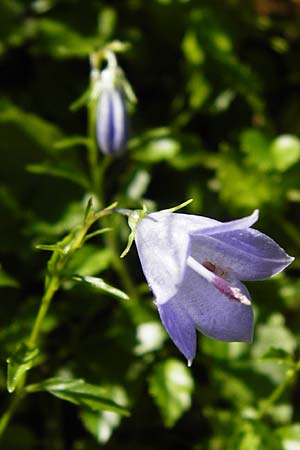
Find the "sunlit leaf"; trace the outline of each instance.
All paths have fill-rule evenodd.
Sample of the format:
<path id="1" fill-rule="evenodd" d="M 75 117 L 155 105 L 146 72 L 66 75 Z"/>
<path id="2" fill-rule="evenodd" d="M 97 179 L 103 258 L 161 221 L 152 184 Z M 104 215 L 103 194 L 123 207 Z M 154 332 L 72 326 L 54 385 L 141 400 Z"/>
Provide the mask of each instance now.
<path id="1" fill-rule="evenodd" d="M 194 387 L 193 378 L 192 378 L 190 369 L 182 362 L 175 359 L 169 359 L 155 366 L 149 380 L 149 390 L 161 413 L 164 422 L 167 427 L 172 427 L 185 411 L 189 409 L 191 405 L 191 397 Z"/>
<path id="2" fill-rule="evenodd" d="M 280 428 L 277 431 L 280 436 L 281 437 L 284 450 L 300 450 L 300 423 L 297 422 Z"/>
<path id="3" fill-rule="evenodd" d="M 84 425 L 91 434 L 95 437 L 98 442 L 103 443 L 107 442 L 113 433 L 114 429 L 118 427 L 121 421 L 121 415 L 117 413 L 110 411 L 95 411 L 88 409 L 81 409 L 80 416 L 82 421 Z M 115 402 L 126 407 L 128 403 L 128 400 L 125 391 L 120 386 L 106 386 L 107 394 L 111 395 Z"/>
<path id="4" fill-rule="evenodd" d="M 271 155 L 273 164 L 276 169 L 283 172 L 296 163 L 300 160 L 300 140 L 296 136 L 290 135 L 282 135 L 277 138 L 272 142 L 270 150 Z"/>

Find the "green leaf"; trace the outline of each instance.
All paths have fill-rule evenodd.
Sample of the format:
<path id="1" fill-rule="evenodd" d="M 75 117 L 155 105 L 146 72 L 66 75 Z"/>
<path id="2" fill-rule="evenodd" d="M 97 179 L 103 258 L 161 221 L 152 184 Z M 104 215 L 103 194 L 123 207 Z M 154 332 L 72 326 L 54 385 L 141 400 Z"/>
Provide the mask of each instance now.
<path id="1" fill-rule="evenodd" d="M 92 92 L 90 85 L 76 100 L 71 103 L 70 107 L 69 107 L 71 112 L 75 112 L 79 110 L 81 108 L 87 105 L 88 105 L 91 100 Z"/>
<path id="2" fill-rule="evenodd" d="M 281 438 L 284 450 L 300 450 L 300 423 L 293 423 L 293 424 L 282 427 L 277 430 L 277 432 Z"/>
<path id="3" fill-rule="evenodd" d="M 68 271 L 71 277 L 75 273 L 81 276 L 86 276 L 95 275 L 99 273 L 108 268 L 111 262 L 111 253 L 110 249 L 106 248 L 102 249 L 95 245 L 90 244 L 86 244 L 76 252 L 73 256 L 70 262 L 68 267 Z"/>
<path id="4" fill-rule="evenodd" d="M 269 359 L 264 360 L 264 356 L 270 354 L 270 352 L 276 350 L 277 354 L 286 354 L 284 363 L 289 363 L 293 356 L 295 350 L 297 346 L 297 342 L 295 337 L 289 329 L 285 325 L 283 316 L 279 313 L 275 313 L 270 316 L 267 322 L 259 325 L 256 330 L 256 338 L 251 348 L 252 355 L 254 358 L 253 368 L 259 373 L 261 373 L 268 377 L 276 384 L 282 383 L 286 375 L 286 364 L 282 364 L 283 360 Z M 287 358 L 289 354 L 291 358 Z"/>
<path id="5" fill-rule="evenodd" d="M 30 370 L 34 363 L 39 352 L 40 351 L 36 348 L 33 349 L 28 347 L 26 343 L 21 343 L 14 354 L 10 356 L 7 360 L 8 365 L 7 380 L 7 388 L 10 393 L 14 392 L 15 389 L 26 371 Z"/>
<path id="6" fill-rule="evenodd" d="M 99 38 L 96 36 L 83 36 L 63 22 L 51 19 L 44 18 L 37 21 L 36 28 L 36 37 L 35 50 L 52 55 L 57 58 L 70 58 L 87 56 L 91 54 L 95 47 L 99 45 Z"/>
<path id="7" fill-rule="evenodd" d="M 276 138 L 272 143 L 270 149 L 273 165 L 278 171 L 284 172 L 300 160 L 300 140 L 296 136 L 290 135 L 283 135 Z"/>
<path id="8" fill-rule="evenodd" d="M 30 385 L 26 387 L 27 392 L 32 393 L 42 391 L 46 391 L 59 398 L 95 411 L 111 411 L 123 415 L 130 415 L 127 409 L 113 401 L 111 396 L 105 387 L 98 386 L 87 383 L 82 379 L 67 379 L 56 377 L 58 378 L 51 378 L 35 384 Z"/>
<path id="9" fill-rule="evenodd" d="M 270 157 L 270 147 L 271 139 L 262 131 L 258 129 L 250 128 L 242 131 L 240 136 L 240 140 L 241 150 L 247 155 L 246 160 L 249 165 L 253 165 L 263 171 L 272 169 L 272 160 Z"/>
<path id="10" fill-rule="evenodd" d="M 87 224 L 93 218 L 95 214 L 93 204 L 93 199 L 94 198 L 90 197 L 87 204 L 84 214 L 84 221 L 83 219 L 84 224 Z"/>
<path id="11" fill-rule="evenodd" d="M 167 427 L 172 427 L 185 411 L 189 409 L 191 405 L 191 397 L 194 387 L 193 379 L 190 371 L 184 363 L 175 359 L 169 359 L 155 366 L 149 380 L 149 389 L 150 393 L 153 397 L 155 402 L 159 408 L 164 422 Z"/>
<path id="12" fill-rule="evenodd" d="M 84 136 L 74 136 L 70 137 L 58 140 L 54 145 L 54 148 L 59 150 L 72 148 L 80 146 L 88 147 L 90 144 L 90 139 Z"/>
<path id="13" fill-rule="evenodd" d="M 121 421 L 121 415 L 114 412 L 108 411 L 94 411 L 87 409 L 82 409 L 80 413 L 81 420 L 88 431 L 95 437 L 97 441 L 103 444 L 108 441 L 112 434 L 114 429 L 118 427 Z M 128 403 L 128 400 L 124 389 L 119 386 L 108 386 L 104 388 L 107 389 L 107 393 L 112 397 L 115 402 L 126 407 Z"/>
<path id="14" fill-rule="evenodd" d="M 177 141 L 171 134 L 169 128 L 158 128 L 147 132 L 140 136 L 131 140 L 129 144 L 129 150 L 133 153 L 134 159 L 141 162 L 150 163 L 154 163 L 166 160 L 172 159 L 180 150 L 180 145 Z"/>
<path id="15" fill-rule="evenodd" d="M 292 359 L 290 354 L 285 350 L 281 349 L 283 348 L 278 348 L 270 347 L 265 354 L 264 354 L 260 357 L 264 360 L 275 360 L 279 363 L 287 363 L 287 362 L 291 363 Z"/>
<path id="16" fill-rule="evenodd" d="M 75 275 L 71 278 L 78 282 L 82 282 L 87 284 L 96 289 L 111 295 L 118 298 L 125 300 L 129 299 L 128 295 L 122 291 L 106 283 L 103 279 L 89 276 L 81 276 Z"/>
<path id="17" fill-rule="evenodd" d="M 2 269 L 0 267 L 0 287 L 11 287 L 15 288 L 19 287 L 19 285 L 18 281 L 8 274 Z"/>
<path id="18" fill-rule="evenodd" d="M 51 154 L 55 153 L 53 143 L 62 139 L 63 135 L 60 129 L 55 125 L 34 114 L 22 110 L 10 102 L 1 99 L 0 104 L 0 123 L 7 124 L 14 124 L 24 132 L 31 140 L 37 144 L 47 153 Z"/>
<path id="19" fill-rule="evenodd" d="M 101 229 L 100 229 L 86 235 L 85 240 L 84 238 L 84 242 L 85 242 L 90 239 L 96 236 L 103 234 L 107 232 L 112 231 L 112 228 L 106 227 Z"/>
<path id="20" fill-rule="evenodd" d="M 284 317 L 279 313 L 274 313 L 269 317 L 268 321 L 258 326 L 256 332 L 256 337 L 255 342 L 252 347 L 252 351 L 254 358 L 263 357 L 271 351 L 276 350 L 277 354 L 284 355 L 293 354 L 296 348 L 297 344 L 295 336 L 291 332 L 285 325 Z"/>
<path id="21" fill-rule="evenodd" d="M 71 181 L 79 185 L 88 191 L 90 188 L 90 183 L 87 177 L 83 174 L 79 168 L 61 163 L 44 162 L 40 164 L 29 164 L 26 168 L 29 172 L 37 174 L 43 174 L 66 179 Z"/>
<path id="22" fill-rule="evenodd" d="M 137 340 L 137 344 L 134 351 L 137 355 L 142 355 L 159 350 L 162 346 L 167 336 L 164 329 L 160 323 L 156 321 L 142 323 L 137 326 L 136 336 Z"/>
<path id="23" fill-rule="evenodd" d="M 64 250 L 61 248 L 59 244 L 37 244 L 35 247 L 36 249 L 41 250 L 50 251 L 55 252 L 56 251 L 62 254 L 65 254 Z"/>
<path id="24" fill-rule="evenodd" d="M 278 435 L 274 431 L 274 430 L 259 422 L 242 421 L 239 427 L 234 429 L 234 434 L 233 439 L 230 440 L 229 445 L 230 450 L 264 450 L 268 449 L 277 450 L 284 450 Z"/>
<path id="25" fill-rule="evenodd" d="M 202 48 L 201 47 L 196 35 L 190 28 L 184 37 L 182 44 L 182 48 L 186 58 L 188 62 L 194 65 L 200 65 L 204 62 L 205 58 L 205 55 Z"/>

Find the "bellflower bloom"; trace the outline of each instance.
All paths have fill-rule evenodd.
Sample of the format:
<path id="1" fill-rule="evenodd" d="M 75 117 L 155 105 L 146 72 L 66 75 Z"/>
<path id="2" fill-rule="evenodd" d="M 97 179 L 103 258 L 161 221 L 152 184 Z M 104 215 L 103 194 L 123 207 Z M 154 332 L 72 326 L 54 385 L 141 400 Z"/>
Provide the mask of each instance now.
<path id="1" fill-rule="evenodd" d="M 294 260 L 279 245 L 268 236 L 250 227 L 258 220 L 258 211 L 254 211 L 253 215 L 241 219 L 223 223 L 206 217 L 161 211 L 149 214 L 142 219 L 137 226 L 135 240 L 143 271 L 150 287 L 155 295 L 156 303 L 162 323 L 175 344 L 187 359 L 190 366 L 196 352 L 196 328 L 209 337 L 223 341 L 241 341 L 251 343 L 253 335 L 253 314 L 249 292 L 241 281 L 266 279 L 280 272 Z"/>
<path id="2" fill-rule="evenodd" d="M 101 88 L 98 101 L 96 116 L 96 137 L 97 143 L 102 152 L 107 155 L 116 156 L 122 153 L 126 145 L 128 137 L 128 120 L 126 108 L 125 96 L 121 81 L 119 79 L 118 72 L 121 70 L 117 67 L 109 67 L 101 72 Z"/>

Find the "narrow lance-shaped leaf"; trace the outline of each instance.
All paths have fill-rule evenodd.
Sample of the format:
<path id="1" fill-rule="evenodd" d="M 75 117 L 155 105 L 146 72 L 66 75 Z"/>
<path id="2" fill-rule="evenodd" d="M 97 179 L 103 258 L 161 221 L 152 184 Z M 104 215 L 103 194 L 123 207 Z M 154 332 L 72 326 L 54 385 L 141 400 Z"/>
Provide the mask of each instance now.
<path id="1" fill-rule="evenodd" d="M 26 390 L 30 393 L 42 391 L 46 391 L 59 398 L 84 407 L 97 411 L 105 410 L 115 412 L 122 415 L 128 415 L 129 413 L 127 409 L 117 404 L 111 397 L 105 388 L 87 383 L 81 379 L 73 380 L 60 378 L 51 378 L 39 383 L 27 386 Z"/>
<path id="2" fill-rule="evenodd" d="M 113 296 L 124 300 L 128 300 L 129 296 L 125 293 L 122 291 L 106 283 L 103 279 L 95 277 L 85 276 L 75 275 L 71 278 L 78 282 L 82 282 L 87 284 L 94 288 Z"/>

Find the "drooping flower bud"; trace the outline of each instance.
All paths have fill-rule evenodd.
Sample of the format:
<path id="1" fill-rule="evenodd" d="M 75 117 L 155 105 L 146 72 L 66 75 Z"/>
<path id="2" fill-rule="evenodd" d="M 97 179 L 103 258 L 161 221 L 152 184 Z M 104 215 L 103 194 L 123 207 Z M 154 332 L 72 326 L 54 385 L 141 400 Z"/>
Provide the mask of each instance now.
<path id="1" fill-rule="evenodd" d="M 126 147 L 128 136 L 128 118 L 127 114 L 125 94 L 122 81 L 122 70 L 117 66 L 109 66 L 105 69 L 101 71 L 101 88 L 98 100 L 96 116 L 96 137 L 97 143 L 102 153 L 112 156 L 117 156 L 121 154 Z"/>

